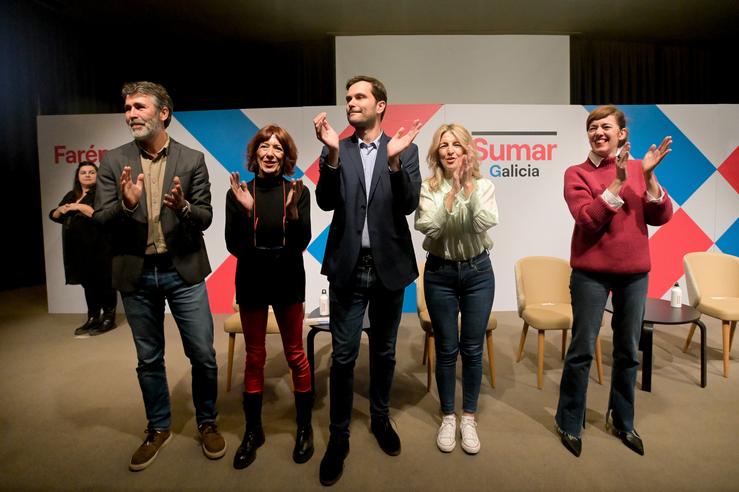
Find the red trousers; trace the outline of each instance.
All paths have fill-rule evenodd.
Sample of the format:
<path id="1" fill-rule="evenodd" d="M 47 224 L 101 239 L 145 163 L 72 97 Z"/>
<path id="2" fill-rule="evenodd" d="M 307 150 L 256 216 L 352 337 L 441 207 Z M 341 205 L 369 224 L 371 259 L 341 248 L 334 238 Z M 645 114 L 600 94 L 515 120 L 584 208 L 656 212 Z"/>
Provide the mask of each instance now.
<path id="1" fill-rule="evenodd" d="M 311 392 L 311 382 L 309 364 L 304 350 L 302 337 L 304 309 L 302 302 L 285 306 L 274 307 L 274 312 L 279 328 L 286 360 L 292 372 L 294 392 Z M 246 357 L 244 381 L 246 393 L 263 393 L 264 381 L 264 368 L 266 360 L 266 351 L 265 342 L 268 317 L 268 308 L 262 309 L 240 309 L 240 315 L 245 341 Z"/>

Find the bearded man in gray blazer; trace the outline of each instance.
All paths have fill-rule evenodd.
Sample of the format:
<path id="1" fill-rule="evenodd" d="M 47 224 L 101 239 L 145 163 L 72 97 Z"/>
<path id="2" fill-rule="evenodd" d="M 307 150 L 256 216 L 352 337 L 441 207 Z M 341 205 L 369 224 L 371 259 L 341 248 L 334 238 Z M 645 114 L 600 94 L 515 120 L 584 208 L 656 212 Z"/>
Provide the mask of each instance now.
<path id="1" fill-rule="evenodd" d="M 129 467 L 133 471 L 143 470 L 155 460 L 159 450 L 170 441 L 171 411 L 164 359 L 164 309 L 166 300 L 180 332 L 185 352 L 192 365 L 192 391 L 203 452 L 208 458 L 217 459 L 225 455 L 226 445 L 216 426 L 217 368 L 213 343 L 213 323 L 204 279 L 211 272 L 202 232 L 211 225 L 212 215 L 209 177 L 203 154 L 178 143 L 169 137 L 166 131 L 172 117 L 172 101 L 165 88 L 158 84 L 144 81 L 123 85 L 125 119 L 135 141 L 109 151 L 103 156 L 98 174 L 94 219 L 107 226 L 113 237 L 113 284 L 121 293 L 128 322 L 131 328 L 138 358 L 137 371 L 148 422 L 145 440 L 132 456 Z"/>

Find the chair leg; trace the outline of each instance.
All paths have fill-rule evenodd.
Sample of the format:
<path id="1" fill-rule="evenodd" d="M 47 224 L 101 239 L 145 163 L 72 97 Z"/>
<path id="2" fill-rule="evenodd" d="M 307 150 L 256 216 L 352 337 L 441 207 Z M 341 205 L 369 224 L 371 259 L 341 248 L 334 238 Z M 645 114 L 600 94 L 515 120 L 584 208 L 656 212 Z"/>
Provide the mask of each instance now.
<path id="1" fill-rule="evenodd" d="M 562 334 L 561 355 L 561 360 L 565 359 L 566 348 L 567 344 L 567 330 L 562 330 Z"/>
<path id="2" fill-rule="evenodd" d="M 730 322 L 728 321 L 722 320 L 723 342 L 723 359 L 724 377 L 729 378 L 729 366 L 730 344 L 730 338 L 731 340 L 730 331 Z"/>
<path id="3" fill-rule="evenodd" d="M 602 385 L 603 383 L 603 378 L 602 355 L 602 350 L 601 341 L 599 336 L 597 336 L 596 339 L 595 353 L 597 374 L 598 378 L 598 383 Z"/>
<path id="4" fill-rule="evenodd" d="M 690 344 L 694 333 L 696 328 L 696 324 L 692 323 L 690 327 L 690 330 L 684 346 L 683 349 L 683 353 L 687 353 Z"/>
<path id="5" fill-rule="evenodd" d="M 424 332 L 424 348 L 422 362 L 423 365 L 426 365 L 428 356 L 428 345 L 429 333 L 425 331 Z"/>
<path id="6" fill-rule="evenodd" d="M 544 330 L 538 330 L 538 346 L 537 369 L 537 385 L 538 389 L 543 389 L 543 377 L 544 355 L 544 344 L 545 346 Z"/>
<path id="7" fill-rule="evenodd" d="M 427 341 L 427 356 L 428 360 L 427 365 L 427 392 L 430 392 L 431 385 L 433 376 L 433 372 L 435 369 L 435 341 L 433 335 L 429 334 Z"/>
<path id="8" fill-rule="evenodd" d="M 525 322 L 524 323 L 520 340 L 519 348 L 517 357 L 516 362 L 520 362 L 522 360 L 524 347 L 526 339 L 528 329 L 529 325 Z"/>
<path id="9" fill-rule="evenodd" d="M 489 367 L 490 383 L 492 388 L 495 388 L 495 377 L 494 354 L 494 350 L 493 335 L 492 331 L 486 331 L 486 336 L 488 355 L 489 363 Z"/>
<path id="10" fill-rule="evenodd" d="M 737 321 L 736 320 L 731 322 L 730 336 L 729 349 L 731 350 L 732 346 L 733 348 L 733 343 L 735 331 L 737 323 Z"/>
<path id="11" fill-rule="evenodd" d="M 226 391 L 229 392 L 231 388 L 231 382 L 233 366 L 233 360 L 235 341 L 235 333 L 229 333 L 228 348 L 227 374 Z"/>

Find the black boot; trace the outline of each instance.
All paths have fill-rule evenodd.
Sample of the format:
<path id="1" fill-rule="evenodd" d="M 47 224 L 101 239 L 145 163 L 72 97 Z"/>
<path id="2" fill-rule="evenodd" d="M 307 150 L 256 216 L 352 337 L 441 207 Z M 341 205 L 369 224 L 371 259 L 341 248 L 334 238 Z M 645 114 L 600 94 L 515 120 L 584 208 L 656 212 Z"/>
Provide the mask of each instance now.
<path id="1" fill-rule="evenodd" d="M 239 469 L 247 468 L 256 458 L 256 450 L 264 444 L 265 440 L 261 419 L 262 401 L 262 393 L 248 393 L 244 393 L 243 405 L 246 424 L 245 433 L 241 444 L 236 451 L 233 463 L 234 468 Z"/>
<path id="2" fill-rule="evenodd" d="M 86 322 L 81 326 L 77 328 L 74 332 L 74 337 L 85 337 L 89 335 L 91 331 L 95 329 L 99 325 L 101 321 L 99 313 L 88 313 L 88 318 Z"/>
<path id="3" fill-rule="evenodd" d="M 93 329 L 89 332 L 90 336 L 94 336 L 102 334 L 112 330 L 117 327 L 115 316 L 116 316 L 116 310 L 115 306 L 111 309 L 104 308 L 101 322 Z"/>
<path id="4" fill-rule="evenodd" d="M 295 392 L 296 419 L 297 425 L 296 441 L 293 453 L 293 460 L 297 463 L 305 463 L 311 458 L 314 452 L 313 437 L 313 432 L 311 423 L 311 419 L 313 403 L 313 392 Z"/>

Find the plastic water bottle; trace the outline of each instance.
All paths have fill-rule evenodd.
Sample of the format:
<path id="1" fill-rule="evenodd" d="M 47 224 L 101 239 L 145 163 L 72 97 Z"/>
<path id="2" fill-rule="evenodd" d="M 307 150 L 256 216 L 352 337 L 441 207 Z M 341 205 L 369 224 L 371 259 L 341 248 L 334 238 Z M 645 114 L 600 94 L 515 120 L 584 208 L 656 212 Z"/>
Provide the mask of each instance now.
<path id="1" fill-rule="evenodd" d="M 671 307 L 676 308 L 680 308 L 682 305 L 682 292 L 680 287 L 678 283 L 675 283 L 674 287 L 670 291 L 670 303 Z"/>
<path id="2" fill-rule="evenodd" d="M 326 289 L 322 289 L 321 294 L 319 298 L 319 314 L 322 316 L 329 316 L 329 299 L 327 294 Z"/>

